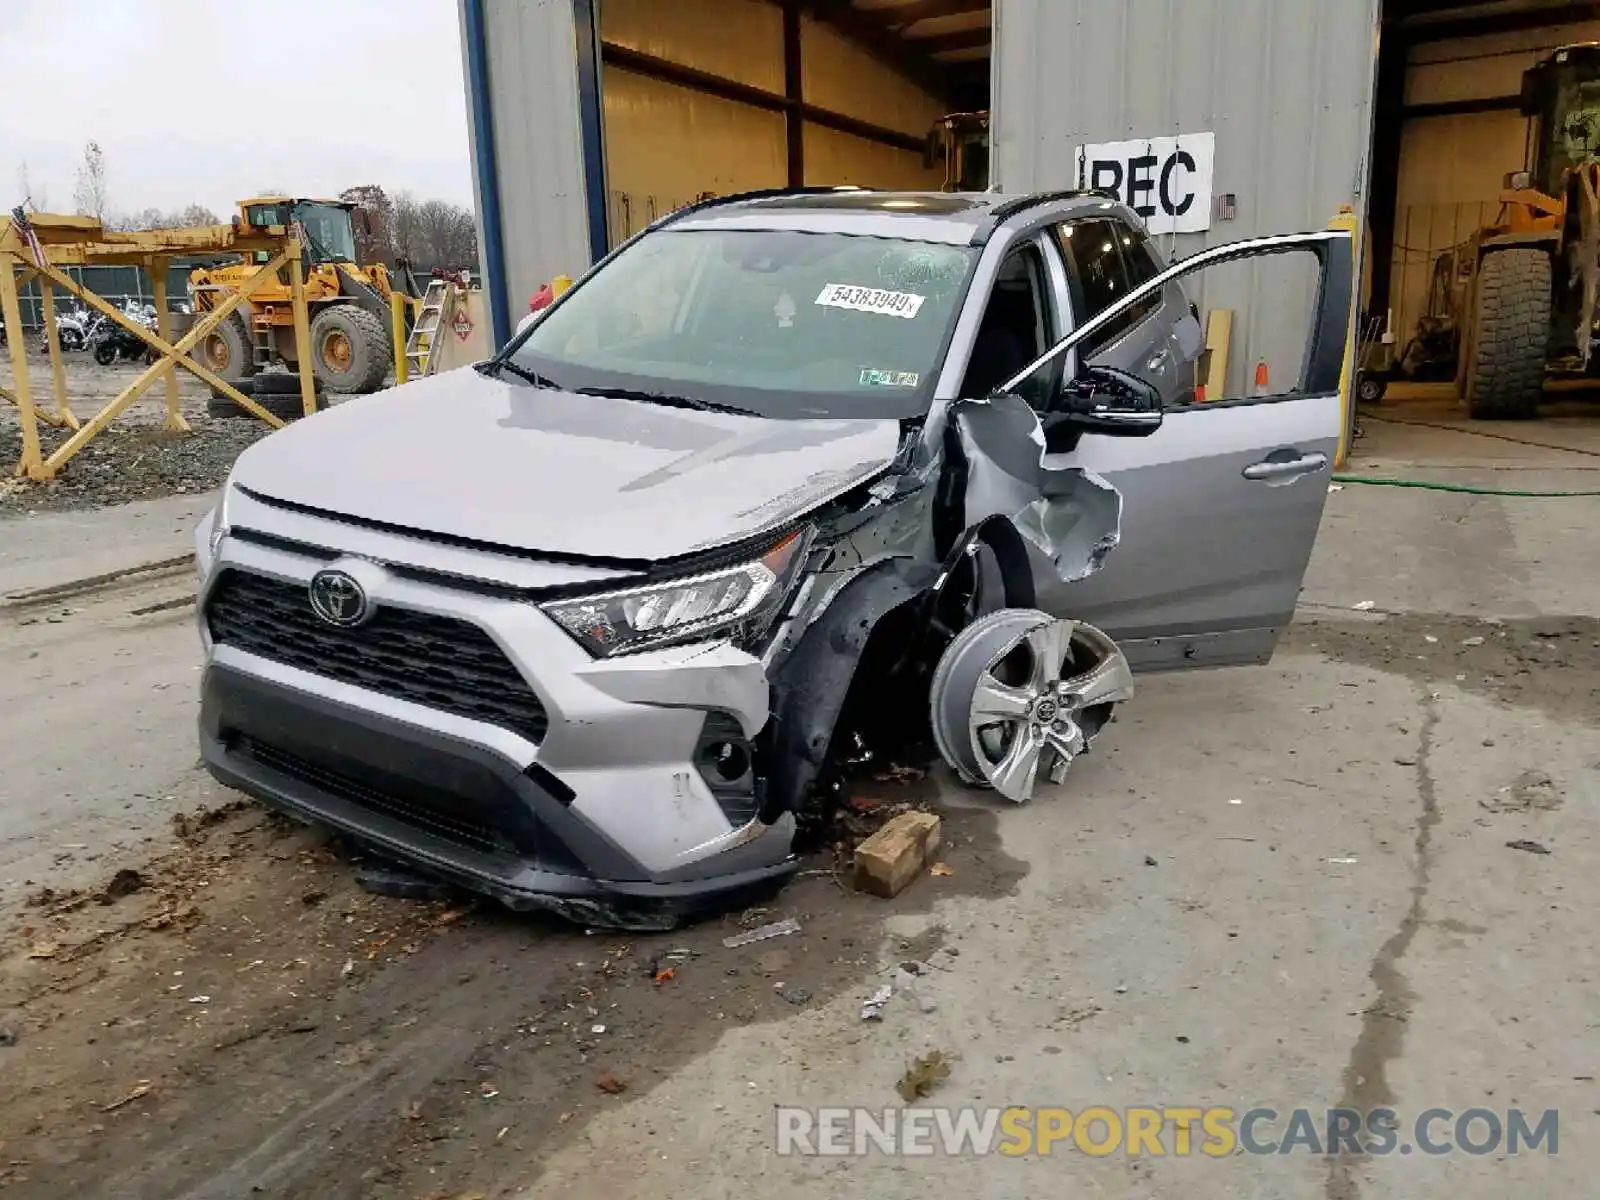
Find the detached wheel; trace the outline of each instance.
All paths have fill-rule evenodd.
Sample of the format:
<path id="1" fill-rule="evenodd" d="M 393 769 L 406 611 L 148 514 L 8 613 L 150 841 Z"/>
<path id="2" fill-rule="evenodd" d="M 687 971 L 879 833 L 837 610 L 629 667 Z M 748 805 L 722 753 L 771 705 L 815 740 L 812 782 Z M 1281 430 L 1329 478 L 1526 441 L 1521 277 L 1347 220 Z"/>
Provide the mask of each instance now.
<path id="1" fill-rule="evenodd" d="M 1133 696 L 1133 677 L 1122 653 L 1105 633 L 1089 625 L 1029 609 L 1004 609 L 979 619 L 958 634 L 938 664 L 930 690 L 931 724 L 940 754 L 966 783 L 991 788 L 1018 804 L 1030 799 L 1041 777 L 1060 783 L 1074 758 L 1081 754 L 1112 716 L 1115 706 Z"/>
<path id="2" fill-rule="evenodd" d="M 329 391 L 340 394 L 365 394 L 375 391 L 381 386 L 391 364 L 393 350 L 388 329 L 376 316 L 351 304 L 338 304 L 324 309 L 311 324 L 313 369 L 317 379 Z"/>
<path id="3" fill-rule="evenodd" d="M 233 313 L 204 339 L 194 353 L 194 359 L 225 381 L 243 391 L 248 390 L 240 385 L 257 373 L 247 327 L 241 317 Z M 229 406 L 238 411 L 237 407 L 228 401 Z"/>
<path id="4" fill-rule="evenodd" d="M 1549 256 L 1541 250 L 1511 249 L 1492 252 L 1485 257 L 1479 269 L 1471 355 L 1465 374 L 1465 399 L 1470 416 L 1481 419 L 1524 419 L 1534 416 L 1542 396 L 1551 318 L 1552 267 Z"/>

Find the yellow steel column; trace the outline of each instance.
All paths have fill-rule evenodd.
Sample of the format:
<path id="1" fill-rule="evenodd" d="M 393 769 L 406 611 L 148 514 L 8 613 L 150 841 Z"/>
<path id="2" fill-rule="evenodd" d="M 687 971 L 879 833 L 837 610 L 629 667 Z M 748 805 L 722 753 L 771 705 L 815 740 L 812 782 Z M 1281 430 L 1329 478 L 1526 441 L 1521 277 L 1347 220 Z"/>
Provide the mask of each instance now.
<path id="1" fill-rule="evenodd" d="M 397 291 L 391 291 L 390 296 L 391 322 L 391 336 L 394 352 L 394 362 L 397 386 L 407 382 L 409 365 L 406 352 L 405 318 L 404 320 L 405 296 Z"/>
<path id="2" fill-rule="evenodd" d="M 153 257 L 147 261 L 146 268 L 151 277 L 153 301 L 157 312 L 157 328 L 161 339 L 170 344 L 173 340 L 171 333 L 171 317 L 168 306 L 167 278 L 170 260 L 164 257 Z M 178 380 L 175 366 L 168 364 L 164 371 L 166 398 L 166 410 L 165 429 L 175 432 L 190 432 L 190 427 L 181 412 Z"/>
<path id="3" fill-rule="evenodd" d="M 16 284 L 16 269 L 20 262 L 16 254 L 0 249 L 0 314 L 7 328 L 14 380 L 14 388 L 19 409 L 22 438 L 21 457 L 17 466 L 17 474 L 34 474 L 42 463 L 36 418 L 29 381 L 26 351 L 26 336 L 23 330 Z"/>
<path id="4" fill-rule="evenodd" d="M 297 231 L 288 238 L 288 261 L 291 284 L 291 298 L 297 365 L 300 377 L 301 393 L 304 414 L 311 417 L 316 411 L 315 384 L 309 323 L 302 269 L 302 245 Z"/>
<path id="5" fill-rule="evenodd" d="M 54 393 L 58 416 L 57 422 L 75 430 L 80 426 L 70 408 L 60 343 L 58 326 L 56 321 L 53 284 L 46 278 L 40 281 L 41 302 L 49 356 L 52 370 Z"/>

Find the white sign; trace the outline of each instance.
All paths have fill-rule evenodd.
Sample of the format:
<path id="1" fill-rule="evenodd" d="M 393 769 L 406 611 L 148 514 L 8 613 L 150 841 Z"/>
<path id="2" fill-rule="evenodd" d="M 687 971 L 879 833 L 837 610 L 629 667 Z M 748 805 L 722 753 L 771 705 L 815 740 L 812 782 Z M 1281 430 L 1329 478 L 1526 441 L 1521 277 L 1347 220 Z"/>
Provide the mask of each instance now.
<path id="1" fill-rule="evenodd" d="M 914 319 L 926 297 L 916 294 L 838 283 L 827 283 L 814 301 L 817 305 L 837 307 L 868 313 L 887 315 L 908 319 Z"/>
<path id="2" fill-rule="evenodd" d="M 1153 234 L 1207 231 L 1211 224 L 1215 133 L 1199 133 L 1080 146 L 1075 155 L 1078 182 L 1081 187 L 1111 191 L 1139 215 Z"/>

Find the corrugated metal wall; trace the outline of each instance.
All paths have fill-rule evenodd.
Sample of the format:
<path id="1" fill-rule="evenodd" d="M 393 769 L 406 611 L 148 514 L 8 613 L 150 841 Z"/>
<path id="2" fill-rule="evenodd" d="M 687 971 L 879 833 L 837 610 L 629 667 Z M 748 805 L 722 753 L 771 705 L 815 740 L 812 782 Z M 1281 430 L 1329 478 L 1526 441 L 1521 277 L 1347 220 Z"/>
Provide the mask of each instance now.
<path id="1" fill-rule="evenodd" d="M 1206 246 L 1262 234 L 1321 228 L 1346 204 L 1362 212 L 1371 126 L 1378 0 L 998 0 L 996 23 L 994 176 L 1005 192 L 1076 186 L 1075 149 L 1079 144 L 1210 131 L 1216 134 L 1214 193 L 1237 195 L 1237 219 L 1202 233 L 1162 239 L 1164 249 L 1182 256 Z M 1195 299 L 1205 306 L 1236 309 L 1229 391 L 1242 387 L 1242 371 L 1259 358 L 1287 367 L 1304 344 L 1304 288 L 1265 265 L 1212 279 Z M 1298 303 L 1283 304 L 1287 286 Z"/>
<path id="2" fill-rule="evenodd" d="M 483 0 L 489 78 L 509 302 L 513 322 L 527 311 L 528 297 L 557 272 L 580 273 L 589 262 L 575 54 L 576 39 L 572 0 Z M 474 170 L 479 247 L 488 245 L 482 222 L 486 208 L 476 158 Z M 469 97 L 470 134 L 476 144 L 480 138 Z"/>

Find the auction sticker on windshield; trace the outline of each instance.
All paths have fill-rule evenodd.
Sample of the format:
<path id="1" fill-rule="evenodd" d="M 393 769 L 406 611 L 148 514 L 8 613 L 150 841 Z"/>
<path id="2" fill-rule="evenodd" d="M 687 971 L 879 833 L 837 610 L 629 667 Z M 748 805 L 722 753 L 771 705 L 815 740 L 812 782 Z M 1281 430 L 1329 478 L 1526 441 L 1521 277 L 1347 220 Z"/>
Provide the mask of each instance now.
<path id="1" fill-rule="evenodd" d="M 894 291 L 839 283 L 827 283 L 814 301 L 818 305 L 827 306 L 910 319 L 916 316 L 926 297 L 914 293 Z"/>
<path id="2" fill-rule="evenodd" d="M 916 387 L 921 376 L 916 372 L 892 371 L 869 368 L 863 368 L 859 377 L 859 386 Z"/>

